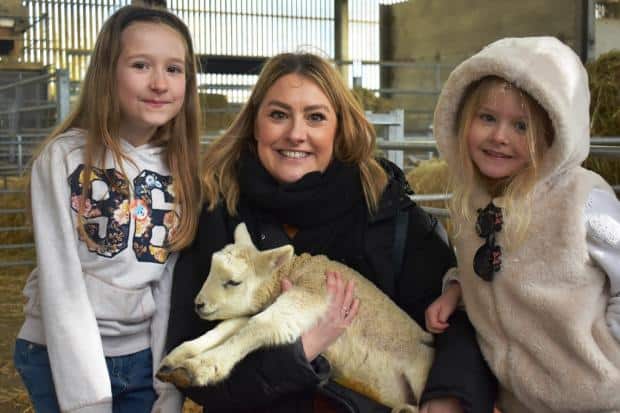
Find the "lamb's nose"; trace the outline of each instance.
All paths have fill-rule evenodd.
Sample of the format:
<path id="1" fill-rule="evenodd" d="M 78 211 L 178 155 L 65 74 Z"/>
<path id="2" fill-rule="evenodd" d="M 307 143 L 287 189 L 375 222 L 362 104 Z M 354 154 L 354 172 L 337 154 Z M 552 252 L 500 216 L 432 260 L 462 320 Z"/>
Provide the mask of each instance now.
<path id="1" fill-rule="evenodd" d="M 204 307 L 204 303 L 196 303 L 195 306 L 195 311 L 198 313 L 200 313 L 200 310 Z"/>

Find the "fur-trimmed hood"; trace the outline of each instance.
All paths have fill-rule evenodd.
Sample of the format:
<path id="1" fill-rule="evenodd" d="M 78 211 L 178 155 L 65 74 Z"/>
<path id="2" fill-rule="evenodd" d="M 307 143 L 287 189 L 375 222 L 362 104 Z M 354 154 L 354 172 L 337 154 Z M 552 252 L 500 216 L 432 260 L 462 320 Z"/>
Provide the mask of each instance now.
<path id="1" fill-rule="evenodd" d="M 554 127 L 554 140 L 550 149 L 545 153 L 540 172 L 540 180 L 545 181 L 567 169 L 580 165 L 588 155 L 590 142 L 589 123 L 589 107 L 590 97 L 586 72 L 579 58 L 572 49 L 553 37 L 526 37 L 522 38 L 506 38 L 492 43 L 475 55 L 463 62 L 452 72 L 444 86 L 436 107 L 434 121 L 434 132 L 440 154 L 452 168 L 458 165 L 457 124 L 458 111 L 465 92 L 470 84 L 484 77 L 491 75 L 501 77 L 525 91 L 545 109 Z"/>

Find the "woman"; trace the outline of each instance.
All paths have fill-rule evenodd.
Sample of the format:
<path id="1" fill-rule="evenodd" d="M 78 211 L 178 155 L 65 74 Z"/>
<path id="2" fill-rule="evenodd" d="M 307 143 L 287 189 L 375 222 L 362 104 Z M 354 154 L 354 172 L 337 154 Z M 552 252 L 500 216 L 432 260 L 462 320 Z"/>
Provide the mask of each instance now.
<path id="1" fill-rule="evenodd" d="M 206 198 L 195 243 L 182 254 L 175 268 L 167 346 L 168 350 L 207 331 L 213 325 L 199 319 L 193 311 L 193 300 L 208 274 L 211 255 L 233 241 L 233 231 L 237 223 L 245 222 L 259 250 L 292 243 L 297 253 L 324 254 L 355 269 L 374 282 L 422 326 L 426 307 L 441 293 L 441 276 L 456 262 L 452 252 L 435 230 L 437 222 L 408 199 L 406 182 L 400 170 L 386 161 L 379 162 L 374 158 L 375 135 L 362 110 L 333 67 L 324 60 L 311 54 L 281 54 L 269 60 L 263 69 L 248 102 L 227 132 L 210 146 L 204 162 L 202 180 Z M 389 409 L 329 381 L 329 364 L 319 354 L 345 330 L 347 312 L 333 307 L 324 321 L 308 332 L 296 344 L 254 352 L 242 361 L 223 383 L 211 387 L 184 389 L 185 395 L 205 406 L 209 413 L 224 410 L 240 411 L 293 412 L 328 411 L 349 412 L 377 412 Z M 436 356 L 422 400 L 423 412 L 491 412 L 496 384 L 479 352 L 471 326 L 464 313 L 456 313 L 451 320 L 451 327 L 438 338 Z M 337 295 L 349 306 L 350 288 L 340 288 Z"/>

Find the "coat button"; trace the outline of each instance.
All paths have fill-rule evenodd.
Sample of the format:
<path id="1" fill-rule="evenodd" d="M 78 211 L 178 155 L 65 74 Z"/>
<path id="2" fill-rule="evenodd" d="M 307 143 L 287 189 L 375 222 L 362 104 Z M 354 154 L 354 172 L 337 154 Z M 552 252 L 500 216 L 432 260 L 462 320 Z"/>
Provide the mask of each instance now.
<path id="1" fill-rule="evenodd" d="M 260 239 L 263 240 L 267 239 L 266 238 L 266 235 L 263 233 L 260 234 Z"/>

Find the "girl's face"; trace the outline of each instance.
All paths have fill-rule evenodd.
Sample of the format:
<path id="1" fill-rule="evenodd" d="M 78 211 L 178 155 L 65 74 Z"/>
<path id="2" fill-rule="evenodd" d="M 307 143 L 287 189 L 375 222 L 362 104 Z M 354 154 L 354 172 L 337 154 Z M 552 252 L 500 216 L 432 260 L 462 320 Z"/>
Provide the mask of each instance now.
<path id="1" fill-rule="evenodd" d="M 481 99 L 480 105 L 471 122 L 467 136 L 467 146 L 472 160 L 482 175 L 493 180 L 498 180 L 516 175 L 528 165 L 530 161 L 526 130 L 530 127 L 524 105 L 524 101 L 518 90 L 511 86 L 503 84 L 496 84 L 491 87 L 486 96 Z"/>
<path id="2" fill-rule="evenodd" d="M 118 60 L 116 72 L 117 90 L 121 114 L 120 136 L 137 146 L 148 142 L 157 128 L 165 124 L 178 114 L 184 102 L 186 85 L 185 64 L 186 47 L 182 35 L 166 24 L 143 22 L 131 23 L 121 34 L 121 52 Z"/>
<path id="3" fill-rule="evenodd" d="M 329 100 L 316 83 L 306 77 L 296 74 L 289 74 L 279 78 L 267 92 L 259 107 L 254 127 L 258 156 L 262 164 L 279 183 L 292 183 L 297 181 L 309 172 L 317 171 L 324 172 L 332 159 L 334 143 L 337 127 L 337 116 Z"/>

